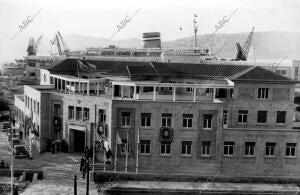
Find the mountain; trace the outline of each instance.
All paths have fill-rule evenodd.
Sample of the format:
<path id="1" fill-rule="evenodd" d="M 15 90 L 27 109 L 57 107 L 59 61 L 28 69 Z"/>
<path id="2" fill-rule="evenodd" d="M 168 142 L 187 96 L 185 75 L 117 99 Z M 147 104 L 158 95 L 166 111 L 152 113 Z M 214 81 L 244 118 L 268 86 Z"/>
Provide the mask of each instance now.
<path id="1" fill-rule="evenodd" d="M 253 38 L 251 46 L 253 49 L 253 54 L 249 54 L 249 58 L 266 59 L 280 59 L 287 56 L 287 59 L 300 59 L 300 33 L 272 31 L 268 32 L 254 32 Z M 248 36 L 249 32 L 247 33 L 221 34 L 215 34 L 212 36 L 208 34 L 198 36 L 198 42 L 201 48 L 207 46 L 211 49 L 211 53 L 216 53 L 219 58 L 234 58 L 236 55 L 236 42 L 239 42 L 243 46 Z M 105 38 L 79 35 L 75 34 L 62 34 L 63 37 L 68 47 L 72 50 L 83 50 L 87 47 L 104 47 L 110 45 L 115 45 L 119 47 L 136 48 L 141 48 L 141 39 L 135 38 L 111 41 Z M 17 37 L 12 41 L 0 37 L 0 54 L 1 52 L 0 62 L 11 61 L 16 58 L 22 58 L 22 56 L 26 56 L 26 51 L 29 37 Z M 171 41 L 166 41 L 162 42 L 163 47 L 184 48 L 192 47 L 194 44 L 193 36 Z M 38 55 L 49 55 L 52 53 L 57 53 L 56 48 L 50 44 L 50 37 L 43 37 L 39 48 Z"/>
<path id="2" fill-rule="evenodd" d="M 287 56 L 287 59 L 300 59 L 300 33 L 272 31 L 271 31 L 269 32 L 254 32 L 252 41 L 251 46 L 253 50 L 249 57 L 261 59 L 275 59 L 282 58 Z M 200 47 L 208 46 L 212 52 L 223 58 L 234 58 L 236 55 L 236 43 L 239 42 L 243 46 L 249 34 L 250 33 L 236 33 L 234 34 L 216 34 L 211 36 L 207 34 L 205 35 L 200 35 L 197 37 L 198 41 Z M 194 45 L 194 41 L 193 37 L 184 38 L 172 41 L 164 42 L 163 45 L 165 47 L 191 47 Z"/>

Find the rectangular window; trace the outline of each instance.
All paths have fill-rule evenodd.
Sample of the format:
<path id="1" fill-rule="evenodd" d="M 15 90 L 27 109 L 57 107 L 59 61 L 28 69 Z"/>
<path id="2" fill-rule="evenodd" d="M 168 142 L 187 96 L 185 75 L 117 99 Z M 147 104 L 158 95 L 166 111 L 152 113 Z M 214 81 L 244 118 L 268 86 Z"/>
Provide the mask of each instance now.
<path id="1" fill-rule="evenodd" d="M 34 99 L 33 104 L 33 108 L 34 106 L 33 110 L 35 114 L 36 112 L 36 101 Z"/>
<path id="2" fill-rule="evenodd" d="M 83 121 L 89 121 L 90 116 L 89 109 L 90 108 L 83 108 Z"/>
<path id="3" fill-rule="evenodd" d="M 284 75 L 284 77 L 287 73 L 287 70 L 275 70 L 275 73 L 282 75 Z"/>
<path id="4" fill-rule="evenodd" d="M 130 112 L 122 112 L 121 119 L 121 126 L 124 127 L 130 127 L 131 123 L 131 121 Z"/>
<path id="5" fill-rule="evenodd" d="M 267 142 L 265 146 L 266 146 L 265 155 L 266 156 L 270 157 L 274 157 L 275 155 L 275 149 L 276 143 L 271 142 Z"/>
<path id="6" fill-rule="evenodd" d="M 267 111 L 258 111 L 257 118 L 257 123 L 266 123 L 267 121 Z"/>
<path id="7" fill-rule="evenodd" d="M 161 141 L 161 155 L 170 155 L 171 149 L 171 142 L 167 141 Z"/>
<path id="8" fill-rule="evenodd" d="M 54 116 L 58 116 L 56 117 L 60 116 L 60 104 L 54 104 Z"/>
<path id="9" fill-rule="evenodd" d="M 191 155 L 191 151 L 192 141 L 182 141 L 182 147 L 181 154 L 184 155 Z"/>
<path id="10" fill-rule="evenodd" d="M 101 123 L 105 123 L 106 121 L 106 111 L 102 109 L 99 109 L 98 114 L 99 112 L 99 122 Z"/>
<path id="11" fill-rule="evenodd" d="M 68 118 L 71 119 L 75 119 L 75 115 L 74 106 L 69 106 L 68 109 Z"/>
<path id="12" fill-rule="evenodd" d="M 286 146 L 286 157 L 296 157 L 296 143 L 287 143 Z"/>
<path id="13" fill-rule="evenodd" d="M 82 108 L 80 107 L 76 107 L 76 120 L 82 120 Z"/>
<path id="14" fill-rule="evenodd" d="M 201 152 L 202 156 L 210 156 L 211 154 L 211 142 L 209 141 L 203 141 L 202 144 L 202 148 Z"/>
<path id="15" fill-rule="evenodd" d="M 170 127 L 171 125 L 172 118 L 172 114 L 168 113 L 163 113 L 162 116 L 162 126 L 165 127 Z"/>
<path id="16" fill-rule="evenodd" d="M 40 112 L 40 107 L 39 109 L 40 106 L 38 101 L 37 103 L 37 114 L 41 113 Z"/>
<path id="17" fill-rule="evenodd" d="M 234 152 L 234 142 L 224 142 L 224 156 L 233 156 Z"/>
<path id="18" fill-rule="evenodd" d="M 258 98 L 261 99 L 268 99 L 269 89 L 270 88 L 259 88 L 258 91 Z"/>
<path id="19" fill-rule="evenodd" d="M 212 115 L 210 114 L 204 114 L 203 117 L 203 129 L 212 129 Z"/>
<path id="20" fill-rule="evenodd" d="M 25 95 L 25 105 L 27 108 L 27 95 Z"/>
<path id="21" fill-rule="evenodd" d="M 238 113 L 238 123 L 245 124 L 247 123 L 248 110 L 239 110 Z"/>
<path id="22" fill-rule="evenodd" d="M 193 118 L 193 114 L 183 114 L 183 128 L 192 128 Z"/>
<path id="23" fill-rule="evenodd" d="M 280 124 L 284 124 L 286 121 L 286 111 L 277 111 L 276 123 Z"/>
<path id="24" fill-rule="evenodd" d="M 141 113 L 141 127 L 151 127 L 151 113 Z"/>
<path id="25" fill-rule="evenodd" d="M 150 154 L 150 147 L 151 141 L 149 140 L 140 140 L 140 153 L 143 154 Z"/>
<path id="26" fill-rule="evenodd" d="M 297 67 L 295 67 L 295 73 L 294 80 L 298 80 L 299 68 Z"/>
<path id="27" fill-rule="evenodd" d="M 245 156 L 254 156 L 255 144 L 255 142 L 245 142 Z"/>
<path id="28" fill-rule="evenodd" d="M 33 109 L 33 102 L 31 98 L 30 99 L 30 106 L 31 112 Z"/>
<path id="29" fill-rule="evenodd" d="M 227 128 L 228 126 L 228 110 L 223 110 L 223 128 Z"/>

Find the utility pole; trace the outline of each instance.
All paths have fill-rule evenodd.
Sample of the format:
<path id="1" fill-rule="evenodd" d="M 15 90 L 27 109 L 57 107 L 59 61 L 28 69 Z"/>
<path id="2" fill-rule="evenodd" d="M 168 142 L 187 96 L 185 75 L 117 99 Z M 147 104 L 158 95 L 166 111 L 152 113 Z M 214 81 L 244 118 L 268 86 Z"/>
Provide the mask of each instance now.
<path id="1" fill-rule="evenodd" d="M 89 159 L 88 152 L 86 152 L 86 169 L 87 173 L 86 182 L 86 195 L 89 195 Z"/>
<path id="2" fill-rule="evenodd" d="M 14 187 L 13 180 L 14 176 L 13 172 L 14 174 L 13 169 L 13 157 L 14 159 L 13 152 L 13 134 L 12 125 L 12 121 L 11 110 L 9 106 L 10 125 L 10 129 L 11 141 L 10 145 L 11 143 L 11 148 L 10 146 L 11 150 L 11 195 L 13 195 L 13 190 L 14 192 L 13 185 Z"/>

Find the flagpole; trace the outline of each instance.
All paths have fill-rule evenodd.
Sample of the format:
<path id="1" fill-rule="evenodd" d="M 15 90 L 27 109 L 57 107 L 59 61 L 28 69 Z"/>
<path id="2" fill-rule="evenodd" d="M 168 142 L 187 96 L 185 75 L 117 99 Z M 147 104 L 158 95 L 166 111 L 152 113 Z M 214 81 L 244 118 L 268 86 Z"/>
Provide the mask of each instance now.
<path id="1" fill-rule="evenodd" d="M 136 173 L 138 173 L 139 165 L 139 161 L 138 157 L 139 151 L 139 141 L 140 143 L 139 136 L 139 127 L 137 130 L 137 139 L 136 154 Z"/>
<path id="2" fill-rule="evenodd" d="M 114 160 L 115 158 L 114 165 L 114 172 L 118 171 L 117 170 L 117 146 L 118 142 L 117 141 L 118 137 L 117 139 L 118 133 L 117 131 L 116 133 L 115 146 L 115 156 Z"/>
<path id="3" fill-rule="evenodd" d="M 106 170 L 106 152 L 104 148 L 103 152 L 104 150 L 104 157 L 103 155 L 104 165 L 104 173 Z M 105 129 L 106 130 L 105 128 L 106 126 L 102 124 L 102 126 L 105 139 L 106 137 Z M 107 141 L 108 141 L 108 140 L 107 139 Z"/>
<path id="4" fill-rule="evenodd" d="M 95 122 L 94 128 L 93 139 L 93 172 L 95 172 L 95 141 L 97 126 L 97 120 L 96 119 L 97 119 L 96 115 L 97 111 L 96 113 L 97 107 L 95 103 Z"/>
<path id="5" fill-rule="evenodd" d="M 125 173 L 127 173 L 128 165 L 128 151 L 129 147 L 128 134 L 128 129 L 126 129 L 126 135 L 127 133 L 126 137 L 127 141 L 126 148 L 126 154 L 125 169 Z"/>

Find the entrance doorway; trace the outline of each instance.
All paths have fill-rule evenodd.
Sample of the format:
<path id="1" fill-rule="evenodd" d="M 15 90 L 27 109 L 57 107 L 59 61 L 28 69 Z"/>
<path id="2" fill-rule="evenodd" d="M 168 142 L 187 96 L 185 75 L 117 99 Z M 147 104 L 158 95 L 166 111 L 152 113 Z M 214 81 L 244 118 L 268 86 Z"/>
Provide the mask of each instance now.
<path id="1" fill-rule="evenodd" d="M 74 140 L 74 152 L 84 152 L 85 146 L 85 132 L 78 130 L 73 130 Z"/>

